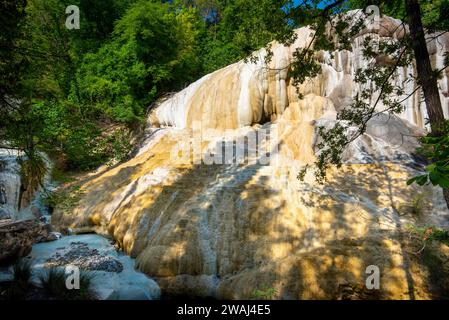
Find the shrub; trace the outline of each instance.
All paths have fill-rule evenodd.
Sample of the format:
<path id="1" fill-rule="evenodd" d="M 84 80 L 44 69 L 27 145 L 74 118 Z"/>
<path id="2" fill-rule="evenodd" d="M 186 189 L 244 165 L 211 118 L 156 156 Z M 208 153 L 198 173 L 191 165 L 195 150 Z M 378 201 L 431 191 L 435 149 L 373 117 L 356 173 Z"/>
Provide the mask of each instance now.
<path id="1" fill-rule="evenodd" d="M 16 262 L 13 267 L 14 273 L 14 281 L 15 281 L 25 286 L 26 285 L 28 284 L 31 277 L 32 272 L 31 271 L 31 262 L 29 261 L 25 261 L 21 260 L 21 261 Z"/>
<path id="2" fill-rule="evenodd" d="M 26 190 L 31 193 L 36 190 L 42 185 L 44 177 L 47 172 L 47 165 L 44 159 L 39 153 L 35 152 L 34 154 L 28 153 L 26 157 L 20 157 L 18 161 L 20 165 L 20 173 L 24 186 L 26 186 Z"/>
<path id="3" fill-rule="evenodd" d="M 91 282 L 93 275 L 81 272 L 80 273 L 80 288 L 71 290 L 67 289 L 66 284 L 67 275 L 63 269 L 59 269 L 55 267 L 51 267 L 45 275 L 40 277 L 43 288 L 46 292 L 51 298 L 59 300 L 95 300 L 96 298 L 94 293 L 91 288 Z"/>
<path id="4" fill-rule="evenodd" d="M 43 203 L 51 208 L 59 208 L 57 209 L 64 213 L 67 213 L 77 205 L 84 193 L 79 185 L 74 185 L 69 187 L 60 189 L 50 193 L 47 193 L 45 198 L 43 199 Z"/>
<path id="5" fill-rule="evenodd" d="M 417 195 L 413 196 L 411 200 L 398 206 L 398 210 L 401 214 L 405 214 L 409 213 L 418 217 L 422 215 L 428 205 L 428 199 L 430 195 L 428 193 L 424 192 L 422 193 L 418 193 Z"/>
<path id="6" fill-rule="evenodd" d="M 409 231 L 413 234 L 417 235 L 424 243 L 431 242 L 435 241 L 446 245 L 449 246 L 449 231 L 434 226 L 420 227 L 412 226 L 408 226 Z"/>
<path id="7" fill-rule="evenodd" d="M 14 276 L 13 280 L 7 288 L 5 294 L 5 300 L 24 300 L 30 287 L 29 281 L 31 276 L 31 263 L 28 261 L 19 260 L 14 264 L 13 268 L 14 272 Z"/>
<path id="8" fill-rule="evenodd" d="M 277 290 L 274 288 L 267 285 L 263 285 L 261 289 L 255 289 L 252 294 L 252 298 L 258 300 L 272 300 L 277 293 Z"/>

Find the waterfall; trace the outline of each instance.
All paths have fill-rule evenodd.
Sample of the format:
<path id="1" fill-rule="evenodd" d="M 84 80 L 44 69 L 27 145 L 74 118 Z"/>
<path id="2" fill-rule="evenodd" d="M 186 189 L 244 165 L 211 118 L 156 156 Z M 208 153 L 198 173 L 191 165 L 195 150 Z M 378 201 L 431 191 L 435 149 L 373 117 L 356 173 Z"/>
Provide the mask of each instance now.
<path id="1" fill-rule="evenodd" d="M 4 219 L 8 217 L 14 218 L 19 209 L 20 194 L 21 188 L 21 180 L 19 172 L 20 168 L 17 162 L 17 158 L 19 154 L 16 150 L 8 149 L 0 149 L 0 217 Z"/>
<path id="2" fill-rule="evenodd" d="M 22 180 L 20 174 L 20 165 L 18 160 L 24 153 L 13 149 L 0 149 L 0 219 L 10 218 L 14 220 L 34 218 L 38 218 L 45 222 L 49 222 L 49 214 L 47 206 L 44 205 L 43 200 L 47 192 L 51 192 L 56 187 L 51 180 L 51 162 L 45 154 L 41 154 L 47 166 L 47 172 L 43 180 L 43 187 L 36 190 L 29 204 L 23 208 L 20 207 L 22 188 Z"/>

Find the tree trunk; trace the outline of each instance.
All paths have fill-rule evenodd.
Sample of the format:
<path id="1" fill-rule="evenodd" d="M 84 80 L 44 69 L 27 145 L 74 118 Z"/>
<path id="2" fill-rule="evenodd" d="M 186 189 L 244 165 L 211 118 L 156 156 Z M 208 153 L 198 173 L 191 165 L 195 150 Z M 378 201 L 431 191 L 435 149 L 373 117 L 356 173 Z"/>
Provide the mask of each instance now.
<path id="1" fill-rule="evenodd" d="M 407 13 L 410 31 L 410 35 L 416 63 L 418 78 L 422 88 L 424 96 L 431 129 L 431 135 L 439 135 L 445 121 L 444 115 L 440 99 L 436 75 L 432 68 L 426 42 L 424 29 L 422 23 L 420 6 L 417 0 L 405 0 L 405 4 Z M 446 201 L 449 209 L 449 190 L 443 190 Z"/>

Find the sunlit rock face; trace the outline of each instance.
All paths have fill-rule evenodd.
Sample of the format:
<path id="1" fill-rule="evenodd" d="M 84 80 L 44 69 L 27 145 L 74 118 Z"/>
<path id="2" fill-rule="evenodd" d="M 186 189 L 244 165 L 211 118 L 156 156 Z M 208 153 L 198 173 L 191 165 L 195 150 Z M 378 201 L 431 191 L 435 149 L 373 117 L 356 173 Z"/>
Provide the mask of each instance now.
<path id="1" fill-rule="evenodd" d="M 291 48 L 273 44 L 274 56 L 268 71 L 260 61 L 256 64 L 240 62 L 206 76 L 157 106 L 149 116 L 145 139 L 134 158 L 99 175 L 92 176 L 80 186 L 84 196 L 71 211 L 57 210 L 51 221 L 62 228 L 91 228 L 97 232 L 111 235 L 126 252 L 136 259 L 138 268 L 157 280 L 163 295 L 181 295 L 237 299 L 257 297 L 257 290 L 269 292 L 271 298 L 300 299 L 352 298 L 423 299 L 448 296 L 448 271 L 443 263 L 431 268 L 417 253 L 423 245 L 409 237 L 406 226 L 412 224 L 449 227 L 449 215 L 440 188 L 407 186 L 405 181 L 422 170 L 422 165 L 413 153 L 417 145 L 415 136 L 422 134 L 423 105 L 409 104 L 402 118 L 382 114 L 369 122 L 367 133 L 356 140 L 345 151 L 343 168 L 330 170 L 326 184 L 318 184 L 310 170 L 302 182 L 297 177 L 304 166 L 315 162 L 316 126 L 333 124 L 338 111 L 349 103 L 357 89 L 352 79 L 357 66 L 363 60 L 356 54 L 361 38 L 354 43 L 355 51 L 337 54 L 334 59 L 324 59 L 322 75 L 302 86 L 303 99 L 299 99 L 284 70 L 296 46 L 304 46 L 312 33 L 307 27 L 297 30 L 298 39 Z M 366 286 L 366 268 L 372 264 L 380 268 L 380 290 L 369 290 Z M 436 256 L 443 261 L 449 257 L 446 247 L 435 247 Z M 395 20 L 386 19 L 393 26 Z"/>
<path id="2" fill-rule="evenodd" d="M 174 126 L 181 128 L 192 127 L 193 122 L 200 121 L 206 128 L 232 129 L 276 119 L 288 107 L 298 103 L 297 87 L 293 86 L 288 73 L 295 49 L 307 47 L 313 36 L 314 31 L 309 28 L 301 28 L 296 31 L 297 39 L 291 46 L 287 47 L 275 42 L 272 43 L 273 57 L 269 63 L 264 62 L 268 52 L 263 48 L 252 55 L 258 58 L 257 63 L 248 63 L 241 61 L 204 77 L 170 99 L 163 102 L 150 116 L 150 121 L 153 125 Z M 299 90 L 303 95 L 312 94 L 331 100 L 338 111 L 351 104 L 352 98 L 363 90 L 354 80 L 358 68 L 365 68 L 372 63 L 388 63 L 388 58 L 380 57 L 374 61 L 365 60 L 362 53 L 363 43 L 368 36 L 375 40 L 385 40 L 403 37 L 405 28 L 399 21 L 389 17 L 382 17 L 379 22 L 362 31 L 352 44 L 352 51 L 318 52 L 317 56 L 321 64 L 322 72 L 319 76 L 306 82 L 300 86 Z M 404 96 L 396 98 L 403 100 L 404 111 L 400 117 L 420 127 L 424 127 L 427 116 L 426 108 L 421 96 L 421 90 L 417 90 L 408 100 L 404 98 L 414 92 L 417 86 L 410 76 L 416 77 L 416 67 L 412 64 L 406 67 L 401 67 L 392 78 L 392 83 L 404 89 Z M 442 69 L 444 65 L 444 55 L 449 49 L 449 35 L 445 33 L 434 39 L 434 35 L 428 35 L 428 47 L 433 69 Z M 449 118 L 449 69 L 446 69 L 439 80 L 440 96 L 445 116 Z M 377 106 L 378 111 L 385 109 L 381 101 Z M 372 104 L 377 98 L 376 94 L 372 98 Z"/>

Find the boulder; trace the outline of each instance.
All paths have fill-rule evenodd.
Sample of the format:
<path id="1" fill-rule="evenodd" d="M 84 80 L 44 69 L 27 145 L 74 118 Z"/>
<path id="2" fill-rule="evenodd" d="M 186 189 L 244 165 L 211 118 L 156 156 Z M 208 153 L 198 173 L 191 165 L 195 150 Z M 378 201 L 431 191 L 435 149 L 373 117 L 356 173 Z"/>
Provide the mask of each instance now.
<path id="1" fill-rule="evenodd" d="M 33 243 L 56 240 L 57 236 L 51 233 L 51 229 L 49 225 L 42 224 L 36 220 L 24 220 L 20 221 L 4 220 L 0 225 L 0 263 L 10 261 L 14 261 L 27 255 L 31 251 Z"/>

